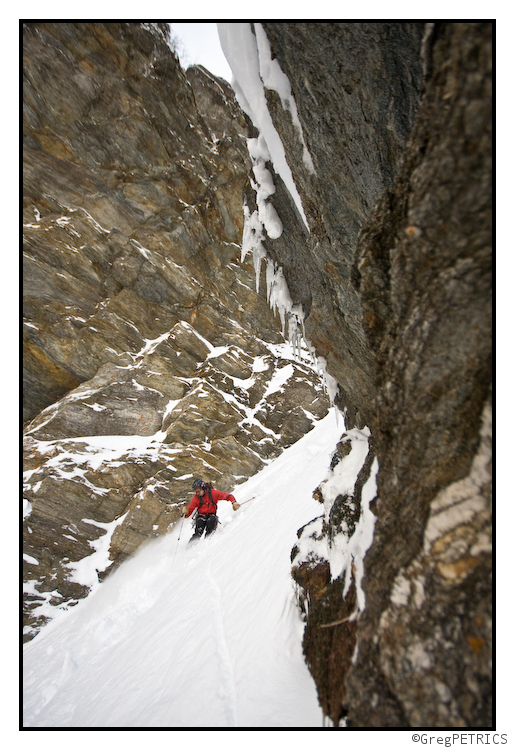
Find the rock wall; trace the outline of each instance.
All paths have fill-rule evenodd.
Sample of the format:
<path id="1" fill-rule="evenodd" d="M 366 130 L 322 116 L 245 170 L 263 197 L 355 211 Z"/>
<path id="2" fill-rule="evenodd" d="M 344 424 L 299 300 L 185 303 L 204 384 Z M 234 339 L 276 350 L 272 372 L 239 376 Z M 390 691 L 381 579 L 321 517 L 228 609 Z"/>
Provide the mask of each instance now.
<path id="1" fill-rule="evenodd" d="M 305 323 L 307 336 L 327 362 L 329 372 L 338 380 L 343 407 L 351 405 L 359 409 L 370 424 L 372 398 L 375 392 L 376 363 L 366 339 L 360 291 L 356 286 L 355 257 L 357 240 L 379 198 L 391 185 L 400 163 L 419 103 L 422 82 L 421 39 L 423 24 L 308 24 L 302 23 L 284 24 L 264 23 L 272 51 L 291 83 L 305 140 L 315 171 L 309 170 L 304 163 L 303 152 L 289 112 L 283 108 L 276 92 L 267 92 L 270 112 L 286 149 L 310 228 L 310 235 L 297 244 L 293 258 L 272 241 L 270 251 L 283 268 L 294 302 L 301 301 L 309 314 Z M 307 294 L 303 287 L 297 292 L 299 284 L 292 270 L 300 254 L 309 270 L 309 305 L 304 304 Z M 281 216 L 285 213 L 280 204 L 278 209 Z M 288 224 L 285 237 L 291 232 Z"/>
<path id="2" fill-rule="evenodd" d="M 150 538 L 167 532 L 180 516 L 180 505 L 191 498 L 192 476 L 203 476 L 225 492 L 231 490 L 304 434 L 330 407 L 319 376 L 306 351 L 295 357 L 267 303 L 264 279 L 257 294 L 252 261 L 241 262 L 242 197 L 250 165 L 246 144 L 248 126 L 228 84 L 196 66 L 184 73 L 167 42 L 167 29 L 157 24 L 109 23 L 29 23 L 24 25 L 24 412 L 26 423 L 24 445 L 24 561 L 26 638 L 32 637 L 57 608 L 72 606 L 94 584 Z"/>
<path id="3" fill-rule="evenodd" d="M 275 61 L 288 77 L 303 135 L 272 85 L 265 92 L 268 109 L 284 147 L 309 227 L 308 234 L 291 197 L 276 174 L 277 192 L 271 199 L 285 227 L 281 239 L 266 240 L 267 253 L 283 268 L 293 302 L 304 305 L 306 334 L 340 385 L 339 403 L 347 411 L 347 427 L 371 428 L 369 464 L 352 493 L 341 493 L 321 524 L 299 530 L 300 544 L 311 538 L 312 552 L 302 558 L 295 549 L 293 574 L 300 586 L 307 619 L 304 648 L 326 714 L 353 727 L 440 726 L 491 726 L 491 260 L 491 23 L 273 23 L 253 24 L 258 44 L 264 29 Z M 361 485 L 371 474 L 372 456 L 378 457 L 377 494 L 371 507 L 376 517 L 373 541 L 365 557 L 363 581 L 332 580 L 330 562 L 319 551 L 323 539 L 330 552 L 338 535 L 351 539 L 361 508 Z M 302 143 L 307 147 L 314 169 L 307 168 Z M 334 465 L 347 460 L 343 448 Z M 366 605 L 355 601 L 362 588 Z"/>

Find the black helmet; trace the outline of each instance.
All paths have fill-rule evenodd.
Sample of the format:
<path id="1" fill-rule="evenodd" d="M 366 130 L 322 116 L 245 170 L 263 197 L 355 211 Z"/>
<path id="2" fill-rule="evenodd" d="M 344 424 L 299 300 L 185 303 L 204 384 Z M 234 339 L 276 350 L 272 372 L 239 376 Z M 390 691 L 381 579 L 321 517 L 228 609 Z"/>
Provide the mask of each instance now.
<path id="1" fill-rule="evenodd" d="M 195 490 L 199 489 L 203 489 L 205 486 L 205 482 L 201 479 L 198 478 L 194 480 L 192 484 L 192 488 Z"/>

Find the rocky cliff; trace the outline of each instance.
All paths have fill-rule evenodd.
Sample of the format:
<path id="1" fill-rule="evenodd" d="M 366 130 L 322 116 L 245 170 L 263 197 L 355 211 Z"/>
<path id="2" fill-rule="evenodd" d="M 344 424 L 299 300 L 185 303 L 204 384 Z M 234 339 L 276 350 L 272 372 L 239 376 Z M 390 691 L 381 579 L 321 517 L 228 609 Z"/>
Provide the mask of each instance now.
<path id="1" fill-rule="evenodd" d="M 291 554 L 307 621 L 303 647 L 325 711 L 338 724 L 367 727 L 424 726 L 491 726 L 491 23 L 256 23 L 219 25 L 222 43 L 235 75 L 238 99 L 265 141 L 258 154 L 273 176 L 277 191 L 268 198 L 282 224 L 282 235 L 273 237 L 261 215 L 259 190 L 247 191 L 248 217 L 259 218 L 253 252 L 264 250 L 282 270 L 291 296 L 290 315 L 295 316 L 339 385 L 338 402 L 347 413 L 347 426 L 370 427 L 369 451 L 355 487 L 347 488 L 345 466 L 355 459 L 347 439 L 340 445 L 328 483 L 319 489 L 322 517 L 299 531 L 299 545 Z M 371 506 L 375 519 L 373 540 L 364 556 L 359 522 L 366 510 L 362 491 L 373 479 L 378 486 Z M 347 548 L 345 570 L 335 569 L 334 557 L 339 549 Z"/>
<path id="2" fill-rule="evenodd" d="M 66 609 L 149 538 L 165 533 L 179 519 L 180 505 L 190 498 L 192 476 L 202 476 L 223 490 L 230 491 L 300 437 L 330 408 L 320 377 L 307 350 L 294 352 L 283 336 L 280 319 L 269 309 L 265 279 L 256 292 L 255 270 L 249 258 L 241 262 L 242 197 L 250 166 L 246 143 L 248 125 L 227 83 L 194 66 L 184 73 L 167 41 L 168 29 L 157 24 L 31 23 L 24 25 L 24 418 L 24 559 L 26 639 L 32 637 L 57 607 Z"/>

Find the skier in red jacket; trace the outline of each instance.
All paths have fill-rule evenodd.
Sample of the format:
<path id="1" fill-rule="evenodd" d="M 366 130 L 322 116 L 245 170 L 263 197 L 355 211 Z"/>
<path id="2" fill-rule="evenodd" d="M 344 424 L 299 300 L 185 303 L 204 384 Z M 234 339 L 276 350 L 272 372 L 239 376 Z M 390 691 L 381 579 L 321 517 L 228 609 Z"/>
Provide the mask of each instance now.
<path id="1" fill-rule="evenodd" d="M 232 494 L 222 492 L 213 488 L 210 484 L 205 482 L 201 479 L 195 479 L 192 485 L 195 493 L 189 504 L 188 509 L 183 511 L 184 517 L 187 518 L 197 509 L 197 516 L 195 524 L 195 531 L 189 542 L 199 540 L 205 530 L 206 537 L 212 534 L 215 530 L 219 521 L 216 514 L 217 508 L 217 503 L 221 500 L 225 500 L 230 501 L 233 505 L 233 509 L 236 510 L 240 507 Z"/>

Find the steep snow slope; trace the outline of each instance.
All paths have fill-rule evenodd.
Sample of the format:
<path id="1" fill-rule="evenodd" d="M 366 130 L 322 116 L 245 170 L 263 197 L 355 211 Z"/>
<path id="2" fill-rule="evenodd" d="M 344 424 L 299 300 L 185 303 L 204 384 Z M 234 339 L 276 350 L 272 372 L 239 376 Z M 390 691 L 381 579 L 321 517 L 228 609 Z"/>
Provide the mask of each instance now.
<path id="1" fill-rule="evenodd" d="M 323 719 L 315 688 L 303 658 L 301 646 L 303 626 L 296 607 L 289 555 L 300 527 L 322 513 L 320 505 L 312 497 L 313 490 L 327 475 L 332 453 L 345 427 L 341 415 L 334 409 L 314 429 L 253 478 L 236 489 L 239 503 L 256 496 L 235 513 L 228 503 L 220 503 L 221 526 L 214 537 L 187 548 L 192 529 L 186 520 L 179 537 L 179 526 L 163 539 L 152 541 L 71 611 L 63 614 L 24 647 L 24 727 L 321 727 Z"/>

